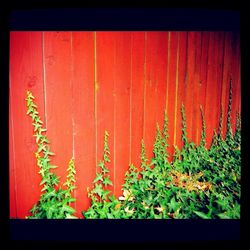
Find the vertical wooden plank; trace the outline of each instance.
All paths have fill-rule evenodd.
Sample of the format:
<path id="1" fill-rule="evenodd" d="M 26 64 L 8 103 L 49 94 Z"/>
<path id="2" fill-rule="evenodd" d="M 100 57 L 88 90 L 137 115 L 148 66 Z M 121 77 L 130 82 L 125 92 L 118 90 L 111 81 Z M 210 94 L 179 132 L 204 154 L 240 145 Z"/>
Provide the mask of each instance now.
<path id="1" fill-rule="evenodd" d="M 72 112 L 73 108 L 72 103 L 72 91 L 71 68 L 71 45 L 70 32 L 44 32 L 44 47 L 45 77 L 45 91 L 47 136 L 51 143 L 51 151 L 55 153 L 51 160 L 51 163 L 59 167 L 55 169 L 55 173 L 60 176 L 60 185 L 66 181 L 68 161 L 73 157 L 73 145 Z M 76 170 L 77 172 L 77 165 Z"/>
<path id="2" fill-rule="evenodd" d="M 232 91 L 233 96 L 232 101 L 232 125 L 233 133 L 235 132 L 236 116 L 236 112 L 238 109 L 237 100 L 238 102 L 239 90 L 239 78 L 240 70 L 239 72 L 240 52 L 240 40 L 239 33 L 237 32 L 232 32 L 231 47 L 232 55 L 231 53 L 232 69 L 232 73 L 231 71 L 232 77 L 232 87 L 233 93 Z"/>
<path id="3" fill-rule="evenodd" d="M 132 35 L 131 53 L 132 59 L 132 84 L 131 89 L 132 87 L 131 94 L 132 94 L 131 117 L 131 161 L 135 166 L 140 167 L 140 163 L 141 141 L 143 137 L 143 109 L 144 77 L 144 53 L 145 53 L 144 49 L 145 47 L 144 32 L 133 32 Z"/>
<path id="4" fill-rule="evenodd" d="M 229 91 L 231 72 L 232 66 L 231 47 L 230 45 L 231 41 L 231 33 L 229 32 L 225 32 L 224 54 L 224 58 L 223 77 L 223 83 L 221 96 L 221 100 L 223 107 L 223 137 L 225 138 L 226 133 L 227 115 L 228 109 Z"/>
<path id="5" fill-rule="evenodd" d="M 202 107 L 204 112 L 205 112 L 205 99 L 206 95 L 207 77 L 207 68 L 208 60 L 209 36 L 209 32 L 202 32 L 201 39 L 202 39 L 201 44 L 201 57 L 200 76 L 200 91 L 199 89 L 200 97 L 200 103 Z"/>
<path id="6" fill-rule="evenodd" d="M 116 32 L 116 42 L 115 49 L 116 47 L 115 60 L 116 63 L 115 68 L 115 83 L 114 90 L 115 94 L 114 98 L 115 108 L 115 113 L 114 115 L 115 119 L 114 123 L 115 137 L 115 167 L 115 181 L 114 194 L 117 196 L 122 194 L 121 188 L 124 181 L 125 173 L 128 168 L 129 164 L 130 133 L 130 92 L 131 70 L 131 32 Z"/>
<path id="7" fill-rule="evenodd" d="M 214 87 L 214 96 L 213 98 L 215 103 L 214 106 L 214 125 L 213 130 L 214 128 L 218 129 L 219 124 L 220 112 L 221 104 L 220 106 L 221 92 L 220 73 L 220 61 L 221 63 L 220 54 L 220 45 L 223 40 L 221 36 L 220 32 L 215 32 L 214 41 L 214 64 L 213 62 L 214 67 L 213 71 L 214 71 L 213 75 Z"/>
<path id="8" fill-rule="evenodd" d="M 195 32 L 188 32 L 187 54 L 187 58 L 186 79 L 185 90 L 184 104 L 186 117 L 187 133 L 187 137 L 192 140 L 192 131 L 193 111 L 193 97 L 197 95 L 197 89 L 195 88 L 194 81 L 194 76 L 195 56 Z"/>
<path id="9" fill-rule="evenodd" d="M 167 111 L 169 122 L 169 144 L 170 146 L 168 150 L 168 154 L 170 155 L 170 159 L 171 161 L 174 150 L 173 143 L 174 145 L 174 135 L 175 127 L 174 129 L 175 109 L 175 104 L 176 84 L 176 69 L 178 45 L 178 32 L 170 32 L 169 41 L 170 43 L 168 49 L 169 49 L 168 54 L 169 52 L 169 59 L 168 63 L 169 67 L 167 89 L 168 93 L 167 94 Z"/>
<path id="10" fill-rule="evenodd" d="M 241 56 L 240 39 L 240 35 L 241 34 L 237 33 L 236 51 L 237 59 L 237 64 L 235 66 L 237 74 L 235 78 L 236 84 L 235 95 L 236 95 L 235 99 L 236 105 L 236 111 L 237 109 L 240 113 L 241 111 Z"/>
<path id="11" fill-rule="evenodd" d="M 199 94 L 200 98 L 199 99 L 199 103 L 201 106 L 204 114 L 205 115 L 206 107 L 205 105 L 206 103 L 206 98 L 207 80 L 207 70 L 208 58 L 209 32 L 202 32 L 201 37 L 201 55 L 200 74 L 200 79 Z M 204 116 L 206 126 L 209 121 Z M 201 130 L 200 132 L 200 137 L 201 135 Z M 201 113 L 200 116 L 201 118 Z M 207 133 L 207 128 L 206 131 Z"/>
<path id="12" fill-rule="evenodd" d="M 166 73 L 167 65 L 168 43 L 167 44 L 168 38 L 168 33 L 166 32 L 156 32 L 155 37 L 156 35 L 156 67 L 155 80 L 156 84 L 155 88 L 156 94 L 156 121 L 159 125 L 161 129 L 163 128 L 164 116 L 165 107 L 166 101 L 166 83 L 167 77 Z"/>
<path id="13" fill-rule="evenodd" d="M 109 134 L 109 140 L 110 156 L 111 162 L 107 165 L 110 171 L 110 176 L 114 186 L 110 189 L 114 192 L 114 188 L 116 181 L 114 178 L 114 169 L 115 159 L 116 153 L 114 149 L 114 142 L 115 138 L 114 129 L 114 119 L 115 121 L 114 112 L 114 85 L 115 51 L 115 39 L 116 37 L 114 32 L 96 32 L 96 69 L 97 81 L 95 91 L 96 89 L 96 104 L 97 116 L 96 120 L 97 124 L 97 161 L 101 160 L 103 156 L 103 151 L 104 133 L 105 129 Z"/>
<path id="14" fill-rule="evenodd" d="M 212 141 L 213 134 L 213 130 L 218 127 L 218 113 L 219 107 L 217 107 L 218 90 L 217 89 L 217 68 L 218 66 L 217 61 L 218 49 L 217 51 L 218 39 L 218 32 L 210 32 L 209 49 L 208 65 L 207 82 L 206 103 L 206 107 L 205 116 L 207 121 L 207 140 L 208 146 L 210 146 Z"/>
<path id="15" fill-rule="evenodd" d="M 158 121 L 156 120 L 157 104 L 157 78 L 158 58 L 158 38 L 156 32 L 147 32 L 146 49 L 146 78 L 145 105 L 145 118 L 144 122 L 145 130 L 145 142 L 146 150 L 150 159 L 153 155 L 153 147 L 156 129 L 156 124 Z"/>
<path id="16" fill-rule="evenodd" d="M 184 104 L 184 92 L 186 75 L 187 59 L 187 41 L 188 35 L 187 37 L 187 32 L 179 32 L 179 51 L 178 80 L 178 96 L 176 106 L 176 125 L 175 129 L 176 137 L 176 144 L 180 150 L 180 147 L 181 149 L 183 145 L 182 138 L 182 127 L 181 106 L 183 102 Z"/>
<path id="17" fill-rule="evenodd" d="M 10 204 L 9 202 L 10 210 L 10 218 L 17 218 L 17 209 L 16 198 L 17 200 L 16 193 L 16 174 L 15 155 L 14 146 L 15 140 L 13 136 L 13 116 L 12 118 L 13 109 L 10 101 L 9 106 L 9 198 Z M 10 98 L 11 100 L 11 95 Z"/>
<path id="18" fill-rule="evenodd" d="M 80 211 L 87 210 L 91 202 L 87 196 L 87 187 L 91 187 L 94 179 L 96 170 L 95 147 L 95 133 L 94 100 L 95 102 L 94 93 L 95 89 L 94 80 L 94 32 L 72 32 L 72 56 L 73 72 L 72 76 L 73 88 L 73 122 L 74 150 L 76 173 L 76 184 L 77 188 L 75 191 L 76 203 L 76 216 L 81 217 L 82 215 Z"/>
<path id="19" fill-rule="evenodd" d="M 224 57 L 224 42 L 225 37 L 224 36 L 224 32 L 218 32 L 218 38 L 216 46 L 218 48 L 216 48 L 218 52 L 216 53 L 218 54 L 216 62 L 217 74 L 217 80 L 216 78 L 217 86 L 217 92 L 218 90 L 217 100 L 216 107 L 217 105 L 216 117 L 217 123 L 216 127 L 219 128 L 219 123 L 221 114 L 221 110 L 223 110 L 221 96 L 222 91 L 223 87 L 223 75 Z"/>
<path id="20" fill-rule="evenodd" d="M 32 122 L 29 116 L 26 114 L 27 110 L 25 98 L 26 98 L 26 91 L 30 89 L 35 97 L 35 101 L 38 107 L 39 114 L 42 120 L 44 120 L 44 107 L 43 84 L 42 46 L 42 36 L 41 32 L 10 32 L 10 104 L 11 108 L 10 117 L 12 121 L 11 129 L 13 148 L 14 153 L 9 155 L 11 157 L 16 156 L 9 161 L 14 164 L 10 168 L 12 171 L 15 166 L 15 179 L 10 181 L 10 191 L 12 194 L 14 186 L 16 186 L 16 218 L 25 218 L 25 216 L 29 215 L 28 211 L 32 208 L 33 204 L 37 202 L 40 196 L 40 183 L 41 179 L 38 173 L 39 169 L 36 164 L 36 160 L 34 153 L 37 149 L 33 132 Z M 12 207 L 9 208 L 12 212 Z"/>
<path id="21" fill-rule="evenodd" d="M 201 119 L 199 103 L 199 90 L 200 82 L 199 78 L 200 74 L 201 54 L 201 33 L 199 32 L 195 32 L 194 36 L 195 54 L 193 78 L 193 101 L 192 130 L 192 141 L 198 144 L 200 140 L 201 123 Z"/>

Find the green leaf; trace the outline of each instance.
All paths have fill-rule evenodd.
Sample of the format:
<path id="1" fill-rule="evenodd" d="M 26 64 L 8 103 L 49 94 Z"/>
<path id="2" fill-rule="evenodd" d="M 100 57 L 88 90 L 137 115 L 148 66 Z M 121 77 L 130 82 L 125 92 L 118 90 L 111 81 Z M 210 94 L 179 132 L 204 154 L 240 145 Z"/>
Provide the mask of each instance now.
<path id="1" fill-rule="evenodd" d="M 98 164 L 98 166 L 102 168 L 103 166 L 104 168 L 104 161 L 100 161 Z"/>
<path id="2" fill-rule="evenodd" d="M 46 155 L 55 155 L 55 153 L 49 151 L 45 152 L 48 154 Z"/>
<path id="3" fill-rule="evenodd" d="M 46 145 L 39 145 L 38 151 L 36 152 L 40 153 L 43 149 L 43 151 L 46 151 Z"/>
<path id="4" fill-rule="evenodd" d="M 44 185 L 44 186 L 41 191 L 41 192 L 45 191 L 49 188 L 48 185 Z"/>
<path id="5" fill-rule="evenodd" d="M 41 182 L 40 181 L 40 185 L 42 185 L 48 181 L 46 178 L 43 178 Z M 39 174 L 41 172 L 40 170 Z M 41 168 L 41 170 L 42 170 L 42 169 Z"/>
<path id="6" fill-rule="evenodd" d="M 224 213 L 220 213 L 222 214 L 217 214 L 217 216 L 221 219 L 231 219 L 229 216 Z"/>
<path id="7" fill-rule="evenodd" d="M 38 143 L 38 142 L 42 137 L 42 135 L 38 134 L 33 135 L 36 137 L 36 143 Z"/>
<path id="8" fill-rule="evenodd" d="M 95 183 L 99 181 L 103 181 L 103 179 L 102 174 L 98 173 L 97 172 L 96 177 L 93 182 Z"/>
<path id="9" fill-rule="evenodd" d="M 65 218 L 68 219 L 77 219 L 77 217 L 69 214 L 67 213 Z"/>
<path id="10" fill-rule="evenodd" d="M 68 212 L 68 213 L 72 214 L 76 211 L 71 207 L 66 205 L 64 205 L 63 204 L 62 209 L 64 212 Z"/>
<path id="11" fill-rule="evenodd" d="M 110 219 L 114 219 L 114 217 L 112 213 L 107 213 L 107 218 Z"/>
<path id="12" fill-rule="evenodd" d="M 168 202 L 169 209 L 174 212 L 180 207 L 180 204 L 177 202 L 176 201 L 174 197 L 173 197 L 170 202 L 169 204 Z"/>
<path id="13" fill-rule="evenodd" d="M 110 179 L 108 178 L 110 177 L 105 177 L 103 183 L 105 186 L 106 187 L 108 185 L 113 185 Z"/>
<path id="14" fill-rule="evenodd" d="M 46 193 L 43 195 L 43 199 L 47 200 L 48 199 L 54 196 L 55 196 L 56 193 L 54 189 L 53 188 L 50 192 Z"/>
<path id="15" fill-rule="evenodd" d="M 27 112 L 25 113 L 28 114 L 29 114 L 35 110 L 31 107 L 29 107 Z"/>
<path id="16" fill-rule="evenodd" d="M 199 211 L 192 211 L 201 218 L 204 219 L 211 219 L 211 217 L 204 213 Z"/>
<path id="17" fill-rule="evenodd" d="M 35 99 L 31 92 L 29 91 L 27 91 L 27 98 L 30 99 Z"/>
<path id="18" fill-rule="evenodd" d="M 94 187 L 93 192 L 97 194 L 101 197 L 103 193 L 102 185 L 100 184 L 95 184 L 95 189 Z"/>
<path id="19" fill-rule="evenodd" d="M 57 166 L 48 164 L 48 169 L 53 169 L 57 168 Z"/>
<path id="20" fill-rule="evenodd" d="M 105 200 L 109 194 L 111 192 L 108 190 L 103 190 L 102 193 L 102 199 Z"/>

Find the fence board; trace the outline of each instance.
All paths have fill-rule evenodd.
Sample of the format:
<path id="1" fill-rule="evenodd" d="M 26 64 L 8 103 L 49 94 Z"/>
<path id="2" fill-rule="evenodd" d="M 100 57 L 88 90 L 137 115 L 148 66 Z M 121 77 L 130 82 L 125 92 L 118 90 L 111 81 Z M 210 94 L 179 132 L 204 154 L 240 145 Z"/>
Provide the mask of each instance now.
<path id="1" fill-rule="evenodd" d="M 157 98 L 157 87 L 156 83 L 157 61 L 157 36 L 155 32 L 147 32 L 146 37 L 146 64 L 145 95 L 145 110 L 144 129 L 145 127 L 144 136 L 145 144 L 147 156 L 150 159 L 153 155 L 153 146 L 155 137 L 156 127 Z"/>
<path id="2" fill-rule="evenodd" d="M 129 162 L 130 136 L 130 92 L 131 70 L 131 32 L 116 32 L 115 57 L 115 75 L 114 98 L 115 112 L 114 116 L 115 144 L 115 152 L 123 152 L 120 154 L 116 154 L 115 159 L 114 165 L 115 173 L 115 180 L 114 193 L 116 196 L 121 195 L 121 191 L 122 185 L 124 181 L 125 174 L 128 169 Z"/>
<path id="3" fill-rule="evenodd" d="M 145 32 L 132 32 L 132 51 L 131 55 L 132 59 L 132 70 L 131 75 L 132 78 L 131 103 L 132 101 L 131 110 L 131 163 L 138 167 L 140 166 L 141 141 L 143 137 L 143 130 L 144 112 L 143 114 L 144 108 L 144 101 L 143 97 L 144 91 L 144 65 L 145 43 Z"/>
<path id="4" fill-rule="evenodd" d="M 178 81 L 178 95 L 176 107 L 176 126 L 175 130 L 176 136 L 176 144 L 178 148 L 182 148 L 183 143 L 182 142 L 182 131 L 181 133 L 182 123 L 181 110 L 182 102 L 184 105 L 185 89 L 186 74 L 187 62 L 186 58 L 187 52 L 187 40 L 188 36 L 187 32 L 180 32 L 179 37 L 179 54 Z"/>
<path id="5" fill-rule="evenodd" d="M 168 148 L 168 152 L 170 156 L 170 161 L 174 150 L 173 146 L 174 140 L 174 121 L 175 117 L 176 101 L 175 103 L 176 97 L 175 98 L 176 92 L 176 90 L 178 94 L 178 90 L 176 87 L 176 70 L 178 70 L 176 67 L 177 60 L 178 44 L 179 39 L 178 34 L 177 32 L 170 32 L 170 36 L 169 41 L 170 42 L 169 49 L 168 54 L 169 52 L 169 63 L 168 61 L 169 67 L 168 86 L 167 91 L 168 89 L 168 94 L 167 103 L 168 101 L 167 109 L 167 113 L 169 120 L 169 143 L 170 147 Z"/>
<path id="6" fill-rule="evenodd" d="M 39 169 L 36 165 L 36 159 L 34 153 L 37 148 L 35 142 L 35 138 L 33 135 L 33 129 L 31 121 L 31 118 L 26 115 L 27 111 L 25 97 L 26 99 L 26 91 L 31 90 L 36 97 L 35 101 L 36 101 L 39 111 L 40 118 L 44 120 L 44 112 L 43 85 L 42 56 L 42 39 L 41 32 L 11 32 L 10 41 L 10 103 L 11 109 L 10 113 L 12 139 L 13 153 L 9 155 L 14 157 L 10 163 L 10 169 L 14 176 L 10 174 L 10 184 L 15 184 L 10 186 L 10 193 L 12 193 L 15 188 L 16 208 L 10 207 L 11 215 L 14 213 L 18 218 L 23 218 L 28 215 L 28 211 L 32 208 L 33 204 L 40 198 L 39 184 L 41 179 L 38 173 Z M 13 199 L 13 195 L 9 196 Z"/>
<path id="7" fill-rule="evenodd" d="M 77 174 L 76 175 L 76 182 L 77 188 L 75 192 L 77 216 L 81 216 L 81 211 L 89 208 L 90 202 L 87 196 L 86 188 L 92 186 L 92 182 L 95 177 L 96 156 L 95 152 L 96 148 L 95 131 L 95 116 L 94 104 L 95 100 L 94 71 L 94 36 L 93 32 L 72 32 L 72 52 L 73 76 L 72 74 L 73 90 L 72 98 L 73 100 L 73 125 L 74 147 L 75 165 Z"/>
<path id="8" fill-rule="evenodd" d="M 102 159 L 103 153 L 103 149 L 104 133 L 105 129 L 109 134 L 109 143 L 111 163 L 107 164 L 110 170 L 111 181 L 115 184 L 114 168 L 116 153 L 114 150 L 114 142 L 115 138 L 114 129 L 114 107 L 114 79 L 115 57 L 115 40 L 116 36 L 114 32 L 96 32 L 96 54 L 97 76 L 96 94 L 97 116 L 97 158 L 98 162 Z M 109 190 L 114 191 L 114 186 Z"/>
<path id="9" fill-rule="evenodd" d="M 55 169 L 55 173 L 60 177 L 60 184 L 62 184 L 66 181 L 68 161 L 73 157 L 73 140 L 72 117 L 72 92 L 71 67 L 69 66 L 71 63 L 70 33 L 66 32 L 44 32 L 44 57 L 45 65 L 44 65 L 46 74 L 45 77 L 45 93 L 44 93 L 46 100 L 46 120 L 47 134 L 48 138 L 51 143 L 51 151 L 55 153 L 51 160 L 51 164 L 59 167 Z"/>

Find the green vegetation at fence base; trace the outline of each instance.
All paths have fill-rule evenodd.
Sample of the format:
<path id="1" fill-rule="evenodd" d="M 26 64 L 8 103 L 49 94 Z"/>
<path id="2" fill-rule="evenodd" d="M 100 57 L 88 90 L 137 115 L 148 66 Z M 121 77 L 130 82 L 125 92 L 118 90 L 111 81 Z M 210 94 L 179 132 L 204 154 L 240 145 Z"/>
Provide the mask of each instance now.
<path id="1" fill-rule="evenodd" d="M 34 135 L 36 138 L 37 150 L 35 154 L 37 161 L 37 165 L 40 169 L 39 173 L 43 179 L 40 184 L 42 187 L 41 191 L 42 193 L 40 199 L 33 207 L 30 211 L 32 215 L 26 217 L 32 219 L 44 218 L 50 219 L 77 218 L 73 215 L 75 210 L 69 205 L 76 200 L 72 197 L 72 192 L 76 187 L 74 186 L 75 180 L 75 172 L 74 161 L 72 158 L 69 162 L 67 172 L 68 170 L 67 181 L 62 185 L 67 187 L 66 189 L 58 187 L 59 181 L 59 177 L 54 173 L 50 170 L 57 167 L 50 164 L 50 156 L 55 155 L 50 150 L 49 145 L 49 141 L 45 134 L 46 129 L 42 128 L 43 123 L 40 118 L 38 113 L 36 104 L 34 102 L 34 97 L 30 91 L 27 91 L 27 96 L 26 100 L 28 109 L 27 114 L 32 118 L 34 129 Z"/>
<path id="2" fill-rule="evenodd" d="M 183 147 L 181 150 L 176 147 L 173 161 L 170 163 L 166 152 L 168 135 L 167 125 L 167 117 L 165 112 L 163 129 L 162 132 L 157 124 L 155 141 L 153 150 L 154 156 L 150 161 L 147 159 L 144 142 L 142 139 L 141 150 L 141 162 L 140 169 L 131 164 L 126 174 L 125 181 L 123 187 L 123 195 L 117 199 L 113 196 L 105 188 L 105 177 L 108 181 L 108 185 L 112 185 L 108 175 L 108 170 L 105 164 L 109 163 L 108 136 L 105 132 L 104 147 L 104 160 L 99 165 L 101 172 L 96 175 L 94 188 L 88 193 L 91 200 L 91 205 L 89 209 L 82 214 L 87 218 L 156 219 L 168 218 L 181 219 L 193 219 L 197 218 L 208 219 L 240 219 L 240 196 L 241 190 L 240 186 L 241 166 L 241 123 L 240 114 L 237 113 L 236 131 L 233 136 L 231 121 L 232 95 L 232 88 L 230 88 L 229 103 L 227 115 L 227 130 L 225 140 L 222 136 L 222 112 L 220 119 L 218 133 L 214 131 L 213 141 L 210 149 L 206 149 L 206 128 L 203 111 L 201 107 L 202 128 L 200 145 L 196 145 L 187 138 L 185 110 L 183 104 L 181 109 L 182 119 L 182 135 Z"/>
<path id="3" fill-rule="evenodd" d="M 141 142 L 141 165 L 137 167 L 131 164 L 125 175 L 125 181 L 123 185 L 123 195 L 117 198 L 112 194 L 109 187 L 113 185 L 109 175 L 110 152 L 108 144 L 109 133 L 105 130 L 103 159 L 98 164 L 99 169 L 93 182 L 93 187 L 88 190 L 88 196 L 91 200 L 91 205 L 87 210 L 82 212 L 85 219 L 102 219 L 106 218 L 111 219 L 115 218 L 120 219 L 166 219 L 170 218 L 177 219 L 191 218 L 214 219 L 240 219 L 240 203 L 241 189 L 240 185 L 241 171 L 241 120 L 240 113 L 237 113 L 235 134 L 233 134 L 231 121 L 232 103 L 232 83 L 230 83 L 229 103 L 227 112 L 226 137 L 222 137 L 223 117 L 222 111 L 219 122 L 218 133 L 215 129 L 211 147 L 206 148 L 206 126 L 203 112 L 201 107 L 202 128 L 200 145 L 197 145 L 188 139 L 186 128 L 186 118 L 184 106 L 181 107 L 182 123 L 182 139 L 183 145 L 182 150 L 175 146 L 175 151 L 173 161 L 169 162 L 166 150 L 168 146 L 168 121 L 166 111 L 162 130 L 157 123 L 153 154 L 153 158 L 148 160 L 144 141 Z M 49 141 L 45 135 L 46 129 L 42 128 L 43 123 L 38 115 L 37 108 L 33 101 L 33 94 L 28 91 L 26 100 L 28 109 L 27 114 L 31 116 L 34 128 L 34 134 L 38 148 L 35 154 L 42 179 L 41 183 L 42 187 L 40 199 L 30 211 L 32 215 L 26 218 L 74 218 L 75 210 L 69 205 L 76 200 L 72 197 L 72 193 L 75 188 L 75 170 L 73 158 L 69 162 L 67 179 L 63 186 L 58 187 L 59 177 L 50 170 L 56 167 L 50 164 L 50 158 L 53 154 L 49 148 Z M 61 188 L 66 185 L 66 189 Z"/>

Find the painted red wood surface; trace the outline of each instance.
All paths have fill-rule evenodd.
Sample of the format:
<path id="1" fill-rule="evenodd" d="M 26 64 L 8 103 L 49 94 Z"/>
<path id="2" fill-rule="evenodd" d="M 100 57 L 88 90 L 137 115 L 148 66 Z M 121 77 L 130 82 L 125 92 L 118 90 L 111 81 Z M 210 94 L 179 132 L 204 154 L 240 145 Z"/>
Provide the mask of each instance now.
<path id="1" fill-rule="evenodd" d="M 200 105 L 205 115 L 207 130 L 207 146 L 210 146 L 214 128 L 218 126 L 221 108 L 224 114 L 223 121 L 223 132 L 225 136 L 229 85 L 231 77 L 233 82 L 233 91 L 232 120 L 235 124 L 236 111 L 240 111 L 241 106 L 240 77 L 240 49 L 239 34 L 228 32 L 154 32 L 11 32 L 10 39 L 10 98 L 9 107 L 10 199 L 10 218 L 26 218 L 30 209 L 40 196 L 40 178 L 34 154 L 36 147 L 31 120 L 26 114 L 25 92 L 30 89 L 34 94 L 40 115 L 48 131 L 47 135 L 51 143 L 51 151 L 56 154 L 53 158 L 53 164 L 59 166 L 55 171 L 60 177 L 61 184 L 66 180 L 68 160 L 75 159 L 77 189 L 74 191 L 76 216 L 81 217 L 82 210 L 86 210 L 90 204 L 87 194 L 87 187 L 91 187 L 97 168 L 97 163 L 102 159 L 104 131 L 108 131 L 111 161 L 108 165 L 113 185 L 110 190 L 117 196 L 121 194 L 124 175 L 130 164 L 140 166 L 141 139 L 145 140 L 147 156 L 151 158 L 157 121 L 162 129 L 165 109 L 167 111 L 169 126 L 170 161 L 174 146 L 182 147 L 181 134 L 181 104 L 185 104 L 188 137 L 199 144 L 201 129 Z"/>

